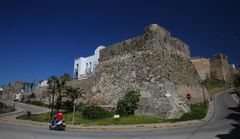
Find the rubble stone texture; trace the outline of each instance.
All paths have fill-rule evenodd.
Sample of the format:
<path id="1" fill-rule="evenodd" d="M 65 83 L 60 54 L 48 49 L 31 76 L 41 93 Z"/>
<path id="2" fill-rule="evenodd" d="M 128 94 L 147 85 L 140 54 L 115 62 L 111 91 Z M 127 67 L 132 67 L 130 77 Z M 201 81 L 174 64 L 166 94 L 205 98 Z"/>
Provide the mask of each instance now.
<path id="1" fill-rule="evenodd" d="M 171 37 L 170 33 L 159 25 L 153 24 L 145 28 L 145 33 L 142 35 L 110 46 L 100 51 L 100 62 L 92 81 L 93 85 L 90 92 L 89 91 L 91 97 L 88 98 L 88 102 L 96 103 L 106 107 L 115 107 L 119 99 L 123 97 L 126 92 L 130 90 L 135 90 L 140 91 L 141 97 L 138 108 L 135 112 L 136 115 L 141 115 L 158 117 L 163 118 L 177 118 L 189 111 L 186 98 L 186 93 L 191 93 L 192 97 L 192 103 L 198 103 L 203 101 L 203 96 L 201 84 L 200 85 L 201 80 L 190 60 L 190 56 L 189 47 L 184 43 L 178 39 Z"/>
<path id="2" fill-rule="evenodd" d="M 228 57 L 226 55 L 222 54 L 219 53 L 219 54 L 214 55 L 212 59 L 210 59 L 210 62 L 211 78 L 221 80 L 228 82 L 230 79 L 231 74 L 230 71 L 230 67 L 228 61 Z"/>

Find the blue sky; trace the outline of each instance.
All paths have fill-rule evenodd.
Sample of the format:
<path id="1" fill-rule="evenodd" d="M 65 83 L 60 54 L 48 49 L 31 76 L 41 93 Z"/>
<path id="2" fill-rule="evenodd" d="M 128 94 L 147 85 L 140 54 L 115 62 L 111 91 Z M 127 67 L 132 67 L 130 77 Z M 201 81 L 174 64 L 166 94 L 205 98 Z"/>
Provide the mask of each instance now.
<path id="1" fill-rule="evenodd" d="M 202 0 L 198 1 L 186 0 L 140 0 L 123 0 L 119 1 L 105 0 L 41 0 L 9 0 L 0 2 L 0 86 L 16 80 L 31 81 L 36 80 L 47 79 L 52 75 L 59 76 L 66 72 L 72 75 L 74 58 L 92 55 L 96 47 L 100 45 L 108 46 L 123 40 L 142 34 L 146 25 L 156 23 L 161 25 L 171 32 L 172 36 L 179 38 L 185 42 L 190 46 L 192 56 L 199 56 L 210 57 L 217 52 L 221 52 L 228 55 L 230 63 L 234 63 L 240 65 L 239 45 L 240 39 L 240 12 L 239 8 L 240 2 L 237 0 Z"/>

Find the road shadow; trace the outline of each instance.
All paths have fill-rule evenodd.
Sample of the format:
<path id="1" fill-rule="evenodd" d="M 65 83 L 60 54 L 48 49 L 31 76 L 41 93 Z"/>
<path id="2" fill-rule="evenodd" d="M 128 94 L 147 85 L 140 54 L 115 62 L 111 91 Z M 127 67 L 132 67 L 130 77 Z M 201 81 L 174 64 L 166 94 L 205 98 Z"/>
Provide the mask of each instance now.
<path id="1" fill-rule="evenodd" d="M 226 119 L 230 119 L 235 121 L 237 122 L 236 124 L 232 124 L 233 128 L 234 127 L 229 133 L 225 134 L 220 134 L 215 137 L 218 137 L 220 139 L 239 139 L 240 137 L 240 105 L 236 106 L 238 107 L 231 107 L 227 108 L 229 109 L 234 112 L 225 117 Z"/>

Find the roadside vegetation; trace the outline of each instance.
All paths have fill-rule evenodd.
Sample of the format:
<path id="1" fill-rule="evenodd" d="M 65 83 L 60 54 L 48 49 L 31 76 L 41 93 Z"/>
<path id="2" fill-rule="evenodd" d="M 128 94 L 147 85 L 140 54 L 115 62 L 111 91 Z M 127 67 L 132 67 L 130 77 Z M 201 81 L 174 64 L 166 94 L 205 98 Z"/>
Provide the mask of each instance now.
<path id="1" fill-rule="evenodd" d="M 1 102 L 0 103 L 0 114 L 5 113 L 11 112 L 15 110 L 15 107 L 13 106 L 8 106 L 5 104 Z"/>
<path id="2" fill-rule="evenodd" d="M 117 107 L 115 111 L 108 111 L 108 110 L 95 105 L 89 105 L 87 106 L 82 103 L 76 107 L 75 117 L 75 121 L 74 123 L 78 125 L 80 124 L 85 125 L 118 125 L 137 124 L 158 123 L 169 122 L 173 122 L 184 121 L 189 120 L 200 119 L 204 118 L 207 112 L 207 108 L 205 108 L 203 104 L 196 104 L 192 105 L 191 110 L 191 114 L 189 113 L 182 115 L 180 118 L 176 119 L 162 119 L 153 117 L 139 116 L 135 116 L 134 114 L 134 110 L 136 110 L 137 106 L 140 96 L 139 92 L 135 91 L 128 91 L 122 99 L 120 99 L 117 105 Z M 47 113 L 39 114 L 34 114 L 30 116 L 26 115 L 25 115 L 18 117 L 18 119 L 29 120 L 37 121 L 42 122 L 49 122 L 50 118 L 51 112 Z M 73 114 L 71 109 L 67 109 L 70 111 L 65 111 L 63 114 L 63 118 L 67 124 L 71 124 L 72 122 Z M 65 102 L 66 104 L 62 107 L 72 107 L 71 102 L 71 101 L 67 102 Z M 114 114 L 120 114 L 120 118 L 118 119 L 114 119 Z"/>
<path id="3" fill-rule="evenodd" d="M 39 101 L 29 100 L 20 101 L 23 103 L 29 104 L 37 106 L 44 107 L 48 108 L 49 106 L 48 105 L 43 103 L 44 102 Z"/>
<path id="4" fill-rule="evenodd" d="M 114 119 L 113 117 L 114 113 L 110 112 L 108 113 L 111 114 L 103 118 L 95 118 L 90 119 L 83 116 L 83 112 L 79 111 L 76 111 L 75 116 L 75 124 L 78 125 L 82 124 L 83 125 L 119 125 L 138 124 L 143 124 L 158 123 L 162 123 L 167 122 L 171 123 L 190 120 L 202 119 L 204 118 L 207 112 L 207 108 L 205 108 L 203 104 L 193 104 L 192 107 L 191 114 L 189 113 L 182 115 L 180 118 L 176 119 L 162 119 L 153 117 L 139 116 L 130 115 L 126 116 L 122 116 L 118 119 Z M 18 119 L 29 120 L 43 122 L 49 122 L 50 120 L 49 115 L 50 117 L 51 112 L 47 112 L 49 113 L 38 114 L 34 114 L 29 117 L 29 119 L 26 114 L 17 118 Z M 67 124 L 71 124 L 72 122 L 72 117 L 73 113 L 71 112 L 66 112 L 64 113 L 63 114 L 63 118 Z"/>
<path id="5" fill-rule="evenodd" d="M 239 73 L 235 75 L 233 79 L 233 85 L 238 96 L 239 98 L 240 96 L 240 73 Z"/>
<path id="6" fill-rule="evenodd" d="M 204 81 L 203 80 L 203 85 L 205 86 L 208 91 L 208 93 L 212 96 L 218 92 L 220 92 L 227 89 L 231 87 L 231 84 L 224 83 L 226 82 L 221 80 L 215 79 L 208 79 Z"/>

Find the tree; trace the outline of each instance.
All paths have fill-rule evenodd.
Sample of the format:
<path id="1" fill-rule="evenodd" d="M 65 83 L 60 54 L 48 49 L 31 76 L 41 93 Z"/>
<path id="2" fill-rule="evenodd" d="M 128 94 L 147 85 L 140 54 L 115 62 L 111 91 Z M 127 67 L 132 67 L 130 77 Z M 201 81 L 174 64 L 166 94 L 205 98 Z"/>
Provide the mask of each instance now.
<path id="1" fill-rule="evenodd" d="M 236 74 L 235 74 L 233 79 L 233 83 L 234 87 L 236 90 L 236 92 L 237 90 L 239 94 L 240 90 L 240 73 Z"/>
<path id="2" fill-rule="evenodd" d="M 31 91 L 33 91 L 34 83 L 33 82 L 29 84 L 30 90 Z"/>
<path id="3" fill-rule="evenodd" d="M 62 109 L 62 93 L 63 95 L 66 91 L 66 85 L 67 81 L 70 81 L 71 79 L 70 75 L 66 73 L 65 73 L 61 76 L 60 77 L 56 82 L 56 92 L 57 96 L 56 109 Z"/>
<path id="4" fill-rule="evenodd" d="M 26 90 L 26 82 L 23 82 L 23 88 L 22 88 L 25 92 Z"/>
<path id="5" fill-rule="evenodd" d="M 81 98 L 85 99 L 84 94 L 85 94 L 83 90 L 84 89 L 76 88 L 75 88 L 71 86 L 67 86 L 66 89 L 66 96 L 71 100 L 72 104 L 73 105 L 74 105 L 74 101 L 79 98 Z"/>
<path id="6" fill-rule="evenodd" d="M 134 111 L 137 109 L 139 100 L 140 100 L 140 93 L 136 91 L 132 90 L 132 91 L 127 92 L 123 98 L 119 100 L 117 104 L 117 108 L 116 113 L 123 115 L 134 115 Z"/>
<path id="7" fill-rule="evenodd" d="M 56 90 L 56 82 L 58 82 L 58 80 L 56 76 L 51 76 L 48 80 L 47 84 L 48 82 L 48 90 L 49 88 L 52 95 L 52 102 L 51 106 L 52 108 L 51 113 L 51 117 L 50 117 L 51 119 L 53 115 L 54 105 L 54 98 Z"/>
<path id="8" fill-rule="evenodd" d="M 71 76 L 67 73 L 64 73 L 61 77 L 60 75 L 60 80 L 69 81 L 71 80 Z"/>

